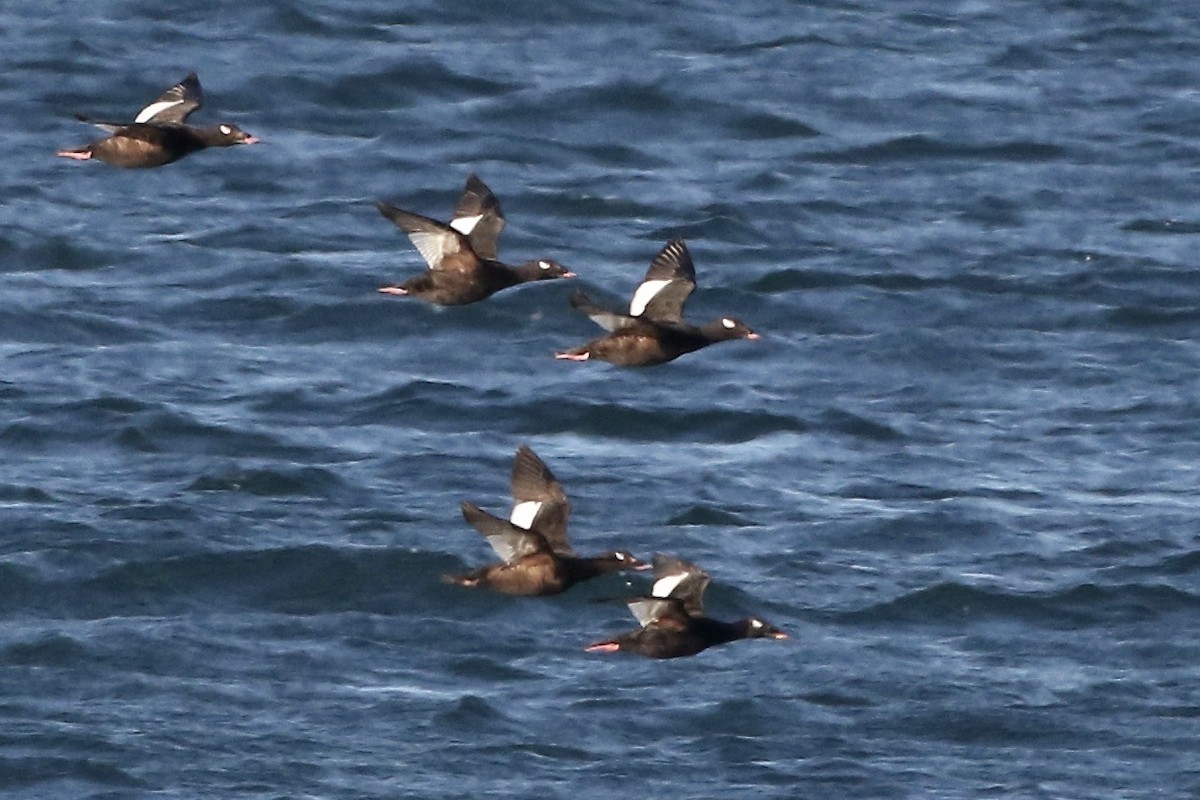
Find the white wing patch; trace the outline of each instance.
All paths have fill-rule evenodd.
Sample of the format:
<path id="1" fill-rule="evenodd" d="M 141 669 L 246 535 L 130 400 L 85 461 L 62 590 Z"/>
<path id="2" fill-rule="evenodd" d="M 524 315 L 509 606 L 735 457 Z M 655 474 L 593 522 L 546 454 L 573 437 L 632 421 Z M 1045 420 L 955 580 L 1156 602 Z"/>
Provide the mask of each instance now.
<path id="1" fill-rule="evenodd" d="M 655 597 L 665 598 L 670 597 L 672 592 L 685 580 L 688 578 L 688 573 L 684 572 L 663 576 L 654 582 L 651 593 Z"/>
<path id="2" fill-rule="evenodd" d="M 182 100 L 155 102 L 142 109 L 135 118 L 134 123 L 145 123 L 160 113 L 174 106 L 182 104 Z"/>
<path id="3" fill-rule="evenodd" d="M 467 217 L 460 217 L 453 220 L 450 224 L 451 227 L 465 235 L 469 235 L 477 224 L 483 219 L 483 214 Z"/>
<path id="4" fill-rule="evenodd" d="M 544 504 L 539 501 L 525 501 L 515 505 L 510 516 L 510 521 L 513 525 L 531 531 L 533 522 Z"/>
<path id="5" fill-rule="evenodd" d="M 630 305 L 630 316 L 640 316 L 654 297 L 672 282 L 669 280 L 663 280 L 649 280 L 642 283 L 635 292 Z"/>

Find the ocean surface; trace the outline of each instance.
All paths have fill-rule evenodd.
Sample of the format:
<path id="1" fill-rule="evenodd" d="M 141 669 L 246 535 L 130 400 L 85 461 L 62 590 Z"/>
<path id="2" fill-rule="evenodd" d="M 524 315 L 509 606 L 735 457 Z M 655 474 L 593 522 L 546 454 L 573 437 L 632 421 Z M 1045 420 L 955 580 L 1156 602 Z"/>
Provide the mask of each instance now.
<path id="1" fill-rule="evenodd" d="M 882 0 L 505 3 L 284 0 L 269 3 L 4 0 L 0 15 L 0 796 L 7 798 L 285 798 L 1183 798 L 1200 796 L 1200 10 L 1194 1 L 889 2 Z M 609 576 L 552 599 L 510 598 L 443 584 L 439 576 L 494 560 L 486 542 L 460 519 L 461 500 L 506 514 L 511 456 L 524 442 L 545 458 L 571 495 L 576 549 L 678 553 L 712 574 L 707 610 L 721 619 L 756 614 L 789 632 L 790 640 L 738 642 L 675 662 L 582 652 L 585 644 L 636 625 L 618 599 L 646 589 L 641 575 Z M 424 268 L 416 249 L 373 208 L 378 199 L 445 219 L 472 171 L 498 194 L 508 219 L 501 257 L 558 259 L 580 277 L 513 289 L 474 306 L 441 309 L 375 292 Z M 700 280 L 687 317 L 737 316 L 762 333 L 644 371 L 557 361 L 551 356 L 596 332 L 566 301 L 576 287 L 621 306 L 660 247 L 673 236 L 689 242 Z M 95 137 L 74 112 L 126 119 L 194 68 L 207 95 L 193 122 L 232 121 L 264 140 L 141 172 L 54 157 Z"/>

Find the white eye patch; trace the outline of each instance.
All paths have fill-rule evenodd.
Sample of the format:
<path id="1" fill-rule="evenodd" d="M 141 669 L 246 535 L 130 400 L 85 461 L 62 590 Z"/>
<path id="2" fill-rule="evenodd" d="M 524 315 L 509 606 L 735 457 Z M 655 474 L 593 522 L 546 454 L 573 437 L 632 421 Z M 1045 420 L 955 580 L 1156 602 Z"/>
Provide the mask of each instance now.
<path id="1" fill-rule="evenodd" d="M 728 318 L 723 318 L 721 321 L 722 325 L 727 329 L 732 329 L 737 325 L 734 321 Z"/>
<path id="2" fill-rule="evenodd" d="M 763 623 L 756 619 L 751 620 L 751 627 L 757 630 L 763 628 Z"/>
<path id="3" fill-rule="evenodd" d="M 232 132 L 232 128 L 228 125 L 223 124 L 219 126 L 220 132 L 225 135 L 230 135 Z"/>
<path id="4" fill-rule="evenodd" d="M 543 270 L 549 270 L 552 266 L 549 262 L 545 261 L 539 261 L 538 263 L 540 268 Z"/>

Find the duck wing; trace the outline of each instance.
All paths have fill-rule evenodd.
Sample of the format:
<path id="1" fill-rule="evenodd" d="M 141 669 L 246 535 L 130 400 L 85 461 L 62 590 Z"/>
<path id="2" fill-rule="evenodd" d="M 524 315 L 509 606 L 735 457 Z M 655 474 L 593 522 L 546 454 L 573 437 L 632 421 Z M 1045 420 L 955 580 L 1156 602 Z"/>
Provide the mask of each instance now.
<path id="1" fill-rule="evenodd" d="M 510 517 L 510 523 L 520 528 L 535 531 L 543 536 L 553 550 L 561 554 L 573 554 L 567 534 L 567 526 L 570 510 L 570 503 L 561 485 L 547 466 L 528 446 L 523 445 L 516 450 L 511 477 L 511 491 L 515 502 Z"/>
<path id="2" fill-rule="evenodd" d="M 694 266 L 689 252 L 684 241 L 676 239 L 667 243 L 651 263 L 643 281 L 636 290 L 630 303 L 630 317 L 641 317 L 660 322 L 682 322 L 683 305 L 696 287 Z"/>
<path id="3" fill-rule="evenodd" d="M 524 557 L 549 549 L 546 540 L 538 533 L 520 528 L 467 502 L 461 504 L 464 519 L 485 537 L 498 556 L 506 563 L 512 563 Z"/>
<path id="4" fill-rule="evenodd" d="M 582 312 L 600 327 L 610 332 L 616 331 L 637 324 L 638 320 L 634 317 L 609 310 L 595 304 L 591 300 L 584 292 L 577 290 L 570 296 L 569 301 L 572 307 Z"/>
<path id="5" fill-rule="evenodd" d="M 627 602 L 627 607 L 643 628 L 653 626 L 665 628 L 684 629 L 688 626 L 689 616 L 679 601 L 666 598 L 635 598 Z"/>
<path id="6" fill-rule="evenodd" d="M 410 212 L 381 201 L 376 204 L 379 212 L 407 234 L 428 265 L 430 269 L 462 272 L 467 273 L 476 271 L 480 266 L 480 262 L 465 235 L 444 223 Z"/>
<path id="7" fill-rule="evenodd" d="M 659 553 L 655 553 L 652 559 L 655 578 L 651 591 L 652 597 L 676 599 L 688 614 L 693 615 L 701 614 L 703 610 L 703 595 L 711 580 L 710 576 L 694 564 L 674 556 Z"/>
<path id="8" fill-rule="evenodd" d="M 475 253 L 483 259 L 498 260 L 497 245 L 498 238 L 506 223 L 499 201 L 487 185 L 474 174 L 468 176 L 464 190 L 455 208 L 450 226 L 461 233 L 467 236 Z"/>

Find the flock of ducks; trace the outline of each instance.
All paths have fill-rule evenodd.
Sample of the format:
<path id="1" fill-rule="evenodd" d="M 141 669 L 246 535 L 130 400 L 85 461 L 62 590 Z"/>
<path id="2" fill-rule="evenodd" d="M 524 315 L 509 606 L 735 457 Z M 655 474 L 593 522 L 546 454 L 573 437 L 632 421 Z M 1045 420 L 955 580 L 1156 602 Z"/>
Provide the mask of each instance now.
<path id="1" fill-rule="evenodd" d="M 650 565 L 623 550 L 584 558 L 573 551 L 566 532 L 571 505 L 562 487 L 545 463 L 526 445 L 516 450 L 511 477 L 513 506 L 507 521 L 468 502 L 462 502 L 463 517 L 485 537 L 501 561 L 462 574 L 444 577 L 448 582 L 469 587 L 484 587 L 512 595 L 541 596 L 558 594 L 583 581 L 614 571 L 653 569 L 655 579 L 648 595 L 632 598 L 625 602 L 641 626 L 633 631 L 587 645 L 587 652 L 630 652 L 661 659 L 694 655 L 710 647 L 740 639 L 760 638 L 787 639 L 787 634 L 756 616 L 735 621 L 720 621 L 703 614 L 703 594 L 711 578 L 697 566 L 674 556 L 655 554 Z"/>
<path id="2" fill-rule="evenodd" d="M 556 261 L 542 258 L 511 267 L 497 260 L 497 238 L 507 222 L 496 196 L 476 175 L 470 175 L 448 224 L 382 202 L 376 203 L 381 214 L 406 233 L 429 267 L 425 272 L 397 285 L 381 287 L 381 293 L 415 297 L 437 305 L 461 305 L 476 302 L 504 289 L 528 282 L 575 277 L 574 273 Z M 653 261 L 633 297 L 628 314 L 598 307 L 581 291 L 574 292 L 569 303 L 609 333 L 575 348 L 557 353 L 555 358 L 582 361 L 594 358 L 622 366 L 655 366 L 717 342 L 735 339 L 757 340 L 760 336 L 739 320 L 727 316 L 698 327 L 683 320 L 684 302 L 696 288 L 695 270 L 689 251 L 682 239 L 668 242 Z"/>
<path id="3" fill-rule="evenodd" d="M 516 452 L 510 483 L 514 504 L 508 520 L 463 502 L 463 518 L 486 538 L 501 561 L 445 580 L 464 587 L 484 587 L 510 595 L 542 596 L 559 594 L 584 581 L 613 571 L 653 569 L 654 581 L 648 594 L 626 601 L 639 626 L 636 630 L 588 645 L 588 652 L 626 651 L 655 658 L 691 656 L 712 646 L 747 638 L 787 639 L 786 634 L 757 617 L 727 622 L 704 615 L 702 598 L 711 577 L 695 565 L 674 556 L 655 554 L 650 565 L 623 550 L 585 558 L 574 553 L 566 532 L 571 503 L 553 473 L 531 449 L 522 445 Z M 496 196 L 476 175 L 470 175 L 449 224 L 379 201 L 378 211 L 407 234 L 429 268 L 402 283 L 379 288 L 382 294 L 413 297 L 439 306 L 475 303 L 507 288 L 530 282 L 574 277 L 574 272 L 548 258 L 508 266 L 498 259 L 497 239 L 507 223 Z M 627 313 L 602 308 L 580 290 L 571 295 L 570 304 L 607 332 L 579 346 L 556 353 L 556 358 L 575 361 L 600 360 L 627 367 L 654 366 L 721 341 L 760 338 L 746 324 L 729 316 L 698 326 L 683 320 L 684 305 L 697 286 L 691 254 L 682 240 L 671 240 L 658 252 L 633 296 Z M 77 160 L 98 160 L 121 168 L 149 168 L 165 165 L 207 148 L 258 143 L 259 139 L 228 122 L 203 127 L 186 124 L 189 116 L 201 107 L 203 94 L 194 71 L 142 109 L 131 122 L 101 122 L 81 114 L 75 115 L 110 135 L 83 146 L 58 151 L 57 155 Z"/>

